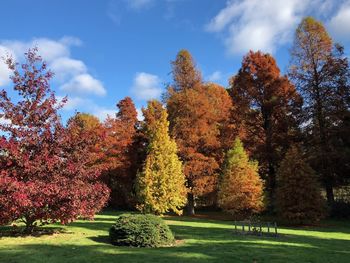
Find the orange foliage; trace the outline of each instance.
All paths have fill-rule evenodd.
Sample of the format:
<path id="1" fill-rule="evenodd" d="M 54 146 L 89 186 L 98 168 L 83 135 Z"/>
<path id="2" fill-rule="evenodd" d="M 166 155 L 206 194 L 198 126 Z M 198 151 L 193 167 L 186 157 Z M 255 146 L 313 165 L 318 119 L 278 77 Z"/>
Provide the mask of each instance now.
<path id="1" fill-rule="evenodd" d="M 108 117 L 105 123 L 106 134 L 107 134 L 104 144 L 105 154 L 105 158 L 104 162 L 109 166 L 104 176 L 108 179 L 108 184 L 112 191 L 111 194 L 111 203 L 113 206 L 126 207 L 133 205 L 134 200 L 133 187 L 136 176 L 137 170 L 140 164 L 139 162 L 138 147 L 136 147 L 138 135 L 137 126 L 138 126 L 137 111 L 130 97 L 126 97 L 117 104 L 119 110 L 115 118 Z"/>
<path id="2" fill-rule="evenodd" d="M 258 160 L 260 165 L 260 175 L 267 180 L 267 185 L 270 196 L 273 200 L 275 185 L 275 173 L 278 163 L 291 142 L 298 134 L 297 116 L 300 112 L 302 100 L 295 88 L 290 82 L 287 77 L 282 76 L 274 58 L 270 55 L 259 52 L 254 52 L 250 51 L 243 59 L 242 66 L 236 76 L 231 79 L 231 85 L 230 92 L 235 108 L 235 119 L 237 123 L 244 132 L 241 136 L 244 143 L 252 154 L 254 158 Z"/>
<path id="3" fill-rule="evenodd" d="M 222 137 L 228 123 L 230 111 L 232 107 L 232 103 L 226 90 L 221 86 L 214 84 L 201 84 L 198 79 L 192 80 L 193 76 L 197 78 L 198 74 L 192 74 L 197 71 L 194 66 L 192 59 L 185 61 L 186 67 L 177 64 L 178 67 L 188 69 L 190 75 L 187 76 L 185 71 L 180 71 L 181 75 L 179 77 L 179 71 L 175 70 L 173 72 L 175 81 L 179 81 L 173 85 L 183 87 L 180 89 L 169 89 L 167 103 L 167 109 L 169 114 L 170 128 L 171 134 L 176 140 L 179 150 L 179 155 L 184 164 L 185 173 L 189 190 L 189 212 L 194 214 L 194 197 L 207 195 L 207 203 L 213 203 L 216 191 L 218 175 L 219 169 L 224 157 L 222 145 L 225 140 Z M 190 86 L 191 82 L 195 86 Z"/>

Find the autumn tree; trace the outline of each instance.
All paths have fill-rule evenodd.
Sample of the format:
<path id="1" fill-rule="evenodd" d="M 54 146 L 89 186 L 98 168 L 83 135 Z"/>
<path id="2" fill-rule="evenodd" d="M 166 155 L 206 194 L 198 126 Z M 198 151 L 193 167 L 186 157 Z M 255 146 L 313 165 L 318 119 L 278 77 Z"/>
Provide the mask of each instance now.
<path id="1" fill-rule="evenodd" d="M 231 79 L 230 94 L 232 98 L 234 107 L 236 124 L 244 131 L 241 135 L 243 141 L 254 158 L 259 161 L 260 169 L 260 174 L 267 182 L 266 186 L 270 203 L 270 209 L 273 204 L 274 200 L 276 169 L 285 151 L 287 150 L 290 143 L 295 140 L 298 134 L 298 119 L 300 112 L 302 100 L 295 88 L 290 82 L 287 77 L 282 76 L 274 58 L 270 54 L 265 54 L 259 51 L 255 52 L 250 51 L 243 59 L 242 65 L 237 75 Z"/>
<path id="2" fill-rule="evenodd" d="M 129 208 L 135 205 L 134 185 L 137 171 L 140 167 L 141 163 L 141 157 L 140 148 L 142 148 L 140 134 L 138 130 L 139 122 L 137 118 L 137 112 L 134 103 L 130 97 L 126 97 L 117 104 L 118 110 L 115 117 L 108 117 L 104 124 L 106 131 L 106 139 L 104 143 L 105 155 L 104 163 L 108 166 L 106 172 L 104 173 L 109 186 L 111 189 L 111 205 L 117 207 Z"/>
<path id="3" fill-rule="evenodd" d="M 340 164 L 335 160 L 344 159 L 344 152 L 341 147 L 336 147 L 337 144 L 341 146 L 346 143 L 337 135 L 344 126 L 345 128 L 346 117 L 349 113 L 350 106 L 349 101 L 350 88 L 349 81 L 349 69 L 348 60 L 344 54 L 343 48 L 339 45 L 333 45 L 333 42 L 322 23 L 311 17 L 305 17 L 296 30 L 294 43 L 291 53 L 292 58 L 290 69 L 290 75 L 304 99 L 303 114 L 303 129 L 307 140 L 306 141 L 313 166 L 321 178 L 326 190 L 328 203 L 331 205 L 334 200 L 334 196 L 333 189 L 336 183 L 337 179 L 343 176 L 342 172 L 349 163 L 347 161 Z"/>
<path id="4" fill-rule="evenodd" d="M 39 222 L 43 224 L 58 221 L 62 223 L 67 223 L 80 217 L 91 218 L 103 207 L 108 198 L 108 188 L 103 184 L 99 182 L 100 171 L 87 166 L 90 160 L 86 156 L 89 146 L 89 140 L 83 136 L 73 141 L 71 135 L 62 125 L 57 111 L 61 108 L 66 99 L 59 103 L 50 88 L 49 82 L 52 77 L 52 73 L 46 69 L 46 65 L 37 54 L 36 48 L 25 53 L 26 61 L 22 66 L 17 64 L 9 57 L 6 62 L 12 73 L 13 90 L 18 93 L 17 101 L 12 101 L 5 90 L 0 91 L 0 117 L 5 119 L 9 122 L 0 124 L 0 147 L 1 151 L 0 156 L 0 224 L 6 224 L 16 220 L 20 220 L 25 223 L 27 231 L 32 231 L 35 225 Z"/>
<path id="5" fill-rule="evenodd" d="M 98 166 L 102 170 L 106 170 L 106 163 L 103 161 L 105 156 L 103 148 L 103 143 L 106 137 L 106 133 L 104 128 L 102 124 L 98 118 L 93 115 L 86 113 L 82 113 L 78 112 L 72 117 L 68 121 L 67 125 L 68 131 L 73 139 L 71 140 L 76 140 L 80 137 L 84 137 L 88 138 L 89 142 L 89 146 L 88 155 L 89 153 L 90 166 Z"/>
<path id="6" fill-rule="evenodd" d="M 173 63 L 173 76 L 174 82 L 168 90 L 167 99 L 167 108 L 169 115 L 171 137 L 174 137 L 179 148 L 179 155 L 184 164 L 184 169 L 186 177 L 188 190 L 188 214 L 194 214 L 195 200 L 200 197 L 205 198 L 207 204 L 213 204 L 215 201 L 218 177 L 220 166 L 224 158 L 223 144 L 228 145 L 229 138 L 224 139 L 224 135 L 227 134 L 227 126 L 230 112 L 232 105 L 230 98 L 226 90 L 222 87 L 213 83 L 207 84 L 201 80 L 199 71 L 196 68 L 193 60 L 188 51 L 181 50 Z"/>
<path id="7" fill-rule="evenodd" d="M 197 69 L 194 61 L 189 51 L 184 49 L 179 51 L 177 55 L 175 60 L 171 62 L 174 83 L 173 81 L 172 89 L 177 92 L 187 89 L 192 88 L 196 85 L 201 83 L 202 81 L 201 73 Z"/>
<path id="8" fill-rule="evenodd" d="M 276 197 L 277 211 L 279 216 L 291 223 L 296 223 L 298 224 L 314 222 L 322 218 L 325 214 L 325 204 L 320 192 L 320 186 L 316 175 L 313 169 L 305 162 L 305 158 L 302 154 L 301 149 L 297 146 L 292 146 L 287 152 L 285 157 L 281 163 L 277 175 L 277 190 Z"/>
<path id="9" fill-rule="evenodd" d="M 177 147 L 175 141 L 169 137 L 169 123 L 167 119 L 167 112 L 158 101 L 153 100 L 148 103 L 148 108 L 143 110 L 145 118 L 146 134 L 148 139 L 147 156 L 142 170 L 137 177 L 137 191 L 140 203 L 137 207 L 144 212 L 149 212 L 157 214 L 163 214 L 167 212 L 172 211 L 178 214 L 182 214 L 182 208 L 186 203 L 186 195 L 185 178 L 183 171 L 182 164 L 177 155 Z"/>
<path id="10" fill-rule="evenodd" d="M 234 143 L 233 147 L 227 153 L 219 186 L 218 199 L 218 204 L 223 210 L 233 214 L 240 214 L 247 215 L 259 212 L 263 209 L 263 184 L 258 173 L 258 163 L 254 161 L 250 161 L 248 155 L 244 150 L 242 142 L 237 138 Z"/>

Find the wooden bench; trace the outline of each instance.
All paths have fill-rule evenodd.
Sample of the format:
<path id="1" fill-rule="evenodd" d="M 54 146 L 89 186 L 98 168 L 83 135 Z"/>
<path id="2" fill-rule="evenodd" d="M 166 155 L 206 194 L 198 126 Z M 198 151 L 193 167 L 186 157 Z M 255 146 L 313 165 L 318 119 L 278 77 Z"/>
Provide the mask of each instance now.
<path id="1" fill-rule="evenodd" d="M 278 231 L 277 224 L 275 221 L 274 223 L 268 222 L 261 222 L 241 221 L 234 221 L 234 232 L 236 233 L 247 234 L 263 236 L 272 236 L 277 237 L 278 235 Z"/>

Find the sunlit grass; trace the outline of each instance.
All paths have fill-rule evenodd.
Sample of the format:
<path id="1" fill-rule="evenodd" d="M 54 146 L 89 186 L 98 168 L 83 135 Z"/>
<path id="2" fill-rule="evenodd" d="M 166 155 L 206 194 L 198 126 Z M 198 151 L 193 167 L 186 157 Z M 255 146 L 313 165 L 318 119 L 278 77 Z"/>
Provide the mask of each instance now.
<path id="1" fill-rule="evenodd" d="M 108 230 L 118 213 L 109 211 L 98 215 L 95 221 L 77 221 L 67 226 L 53 225 L 47 227 L 62 227 L 62 233 L 37 237 L 4 237 L 0 239 L 0 263 L 20 263 L 43 262 L 47 263 L 70 262 L 150 262 L 154 263 L 159 262 L 266 262 L 313 262 L 317 263 L 330 262 L 350 262 L 350 223 L 345 221 L 326 221 L 323 227 L 285 228 L 279 228 L 279 237 L 266 237 L 239 235 L 233 233 L 233 223 L 229 221 L 221 221 L 180 217 L 165 217 L 178 240 L 182 240 L 176 247 L 161 248 L 157 249 L 141 248 L 114 247 L 108 243 Z"/>

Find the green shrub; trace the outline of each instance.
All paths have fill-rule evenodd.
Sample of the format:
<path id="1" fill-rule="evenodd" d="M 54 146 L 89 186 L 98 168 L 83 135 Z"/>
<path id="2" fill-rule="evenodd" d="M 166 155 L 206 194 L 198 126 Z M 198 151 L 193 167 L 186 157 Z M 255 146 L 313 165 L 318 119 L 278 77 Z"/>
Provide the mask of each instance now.
<path id="1" fill-rule="evenodd" d="M 110 240 L 113 245 L 122 246 L 147 247 L 153 247 L 168 246 L 174 244 L 174 237 L 171 231 L 164 221 L 160 218 L 156 216 L 152 215 L 136 214 L 123 214 L 117 218 L 116 223 L 111 227 L 109 232 Z"/>

